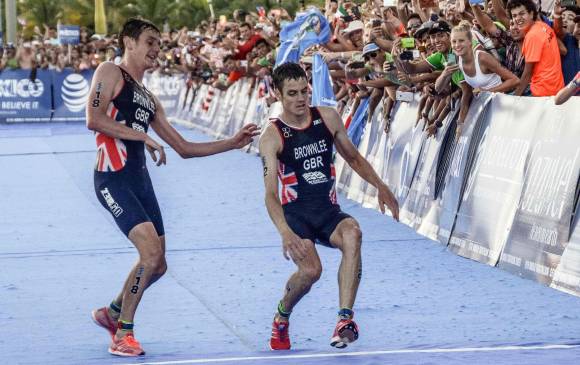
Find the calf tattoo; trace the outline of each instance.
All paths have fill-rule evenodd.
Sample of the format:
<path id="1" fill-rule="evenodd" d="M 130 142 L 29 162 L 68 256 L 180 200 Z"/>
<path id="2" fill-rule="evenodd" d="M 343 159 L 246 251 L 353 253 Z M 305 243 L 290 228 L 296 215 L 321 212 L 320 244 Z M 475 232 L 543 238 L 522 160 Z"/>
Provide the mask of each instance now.
<path id="1" fill-rule="evenodd" d="M 135 283 L 131 288 L 131 293 L 136 294 L 138 293 L 139 289 L 139 285 L 141 282 L 141 277 L 143 273 L 144 269 L 143 267 L 139 267 L 136 272 Z"/>

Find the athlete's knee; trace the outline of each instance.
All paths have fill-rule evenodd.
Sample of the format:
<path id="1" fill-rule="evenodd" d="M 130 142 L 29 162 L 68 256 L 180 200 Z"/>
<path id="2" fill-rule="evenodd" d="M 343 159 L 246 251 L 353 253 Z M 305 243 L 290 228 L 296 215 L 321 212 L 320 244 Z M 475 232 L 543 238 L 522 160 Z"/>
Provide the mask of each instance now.
<path id="1" fill-rule="evenodd" d="M 353 253 L 360 252 L 361 247 L 362 243 L 362 232 L 358 225 L 354 225 L 348 228 L 350 229 L 345 230 L 343 234 L 342 251 L 346 253 Z"/>
<path id="2" fill-rule="evenodd" d="M 342 237 L 343 241 L 350 243 L 357 243 L 359 244 L 359 246 L 362 241 L 362 232 L 359 226 L 355 224 L 353 224 L 346 228 L 342 234 Z"/>
<path id="3" fill-rule="evenodd" d="M 311 265 L 307 267 L 301 268 L 300 271 L 305 280 L 311 285 L 318 281 L 320 279 L 322 272 L 322 267 L 320 263 L 316 263 L 318 264 Z"/>
<path id="4" fill-rule="evenodd" d="M 162 261 L 158 263 L 157 268 L 155 272 L 155 274 L 159 277 L 163 276 L 166 272 L 168 267 L 167 265 L 168 264 L 164 256 Z"/>
<path id="5" fill-rule="evenodd" d="M 164 274 L 167 268 L 167 265 L 163 250 L 159 249 L 152 249 L 142 255 L 140 260 L 144 267 L 145 267 L 155 274 Z"/>

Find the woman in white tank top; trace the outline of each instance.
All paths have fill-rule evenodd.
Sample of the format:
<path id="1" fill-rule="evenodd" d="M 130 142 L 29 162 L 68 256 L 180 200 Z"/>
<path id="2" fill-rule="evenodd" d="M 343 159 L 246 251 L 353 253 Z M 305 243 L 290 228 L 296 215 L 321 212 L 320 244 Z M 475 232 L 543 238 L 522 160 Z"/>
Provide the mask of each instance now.
<path id="1" fill-rule="evenodd" d="M 458 65 L 464 76 L 465 81 L 474 89 L 493 92 L 509 92 L 515 89 L 519 83 L 519 78 L 510 71 L 502 66 L 492 55 L 482 50 L 477 50 L 474 52 L 472 45 L 472 37 L 470 27 L 462 24 L 453 28 L 451 35 L 451 40 L 453 51 L 458 57 Z"/>

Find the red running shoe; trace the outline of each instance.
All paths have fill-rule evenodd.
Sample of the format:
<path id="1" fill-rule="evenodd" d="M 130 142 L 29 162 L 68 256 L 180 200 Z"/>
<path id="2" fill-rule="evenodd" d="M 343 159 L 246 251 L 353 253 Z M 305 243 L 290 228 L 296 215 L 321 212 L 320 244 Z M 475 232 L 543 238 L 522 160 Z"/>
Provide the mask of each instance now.
<path id="1" fill-rule="evenodd" d="M 348 344 L 353 342 L 357 340 L 359 336 L 358 327 L 356 323 L 351 319 L 341 319 L 337 324 L 332 337 L 330 345 L 336 348 L 341 349 L 347 347 Z"/>
<path id="2" fill-rule="evenodd" d="M 144 355 L 145 353 L 140 344 L 134 337 L 132 333 L 129 333 L 123 337 L 119 339 L 115 336 L 113 336 L 111 345 L 108 350 L 108 352 L 114 355 L 128 357 Z"/>
<path id="3" fill-rule="evenodd" d="M 270 350 L 289 350 L 291 347 L 288 330 L 289 324 L 288 322 L 279 322 L 274 319 L 272 326 L 272 331 L 270 341 Z"/>
<path id="4" fill-rule="evenodd" d="M 117 330 L 117 322 L 110 317 L 107 306 L 102 308 L 96 309 L 91 312 L 92 319 L 97 325 L 107 330 L 111 336 L 114 336 Z"/>

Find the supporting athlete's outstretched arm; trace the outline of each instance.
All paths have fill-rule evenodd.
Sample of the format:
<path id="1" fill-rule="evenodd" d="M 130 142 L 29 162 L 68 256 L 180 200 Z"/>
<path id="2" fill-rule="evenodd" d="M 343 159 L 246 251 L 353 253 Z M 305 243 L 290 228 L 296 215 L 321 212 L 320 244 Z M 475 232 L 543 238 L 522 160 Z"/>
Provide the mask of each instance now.
<path id="1" fill-rule="evenodd" d="M 270 217 L 279 232 L 282 239 L 282 246 L 283 254 L 286 259 L 292 258 L 294 261 L 303 259 L 307 253 L 307 248 L 303 240 L 294 233 L 287 223 L 279 197 L 278 190 L 278 180 L 277 176 L 278 160 L 277 155 L 281 147 L 280 137 L 274 126 L 269 125 L 264 132 L 260 139 L 259 149 L 263 165 L 263 169 L 265 189 L 265 203 Z"/>
<path id="2" fill-rule="evenodd" d="M 339 115 L 334 109 L 328 108 L 318 108 L 322 114 L 324 121 L 334 137 L 334 143 L 338 152 L 345 160 L 354 171 L 366 181 L 378 189 L 378 193 L 379 207 L 384 214 L 386 205 L 391 212 L 394 219 L 398 220 L 399 210 L 398 203 L 395 197 L 385 183 L 381 179 L 366 159 L 359 153 L 350 140 L 343 125 Z"/>
<path id="3" fill-rule="evenodd" d="M 183 158 L 202 157 L 220 153 L 235 149 L 241 148 L 252 142 L 254 137 L 258 135 L 260 131 L 257 125 L 253 124 L 246 125 L 241 129 L 232 137 L 227 139 L 209 142 L 204 142 L 196 143 L 185 140 L 171 125 L 167 120 L 164 110 L 159 100 L 155 97 L 156 107 L 156 115 L 155 119 L 151 125 L 154 130 L 159 136 L 163 140 L 167 143 Z"/>
<path id="4" fill-rule="evenodd" d="M 123 85 L 122 75 L 117 66 L 110 62 L 105 62 L 98 67 L 93 77 L 86 112 L 87 128 L 114 138 L 144 142 L 148 149 L 159 152 L 159 159 L 154 158 L 158 165 L 165 162 L 165 155 L 163 147 L 145 133 L 135 130 L 115 121 L 107 112 L 110 104 L 114 96 L 122 89 Z"/>

